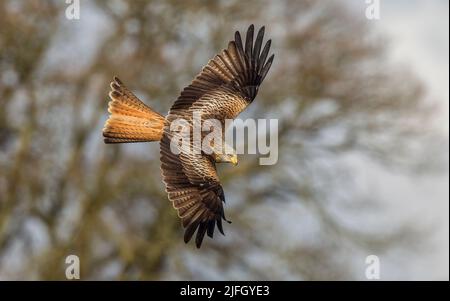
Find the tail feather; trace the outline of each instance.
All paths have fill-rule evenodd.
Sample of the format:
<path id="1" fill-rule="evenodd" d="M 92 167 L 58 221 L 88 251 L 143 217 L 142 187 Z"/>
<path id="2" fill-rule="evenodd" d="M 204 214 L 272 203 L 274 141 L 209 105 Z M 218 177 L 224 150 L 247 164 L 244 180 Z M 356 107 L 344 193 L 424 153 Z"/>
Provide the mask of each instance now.
<path id="1" fill-rule="evenodd" d="M 103 133 L 105 143 L 121 143 L 140 142 L 159 141 L 162 136 L 164 124 L 164 117 L 158 113 L 154 111 L 140 100 L 130 91 L 126 87 L 116 76 L 111 84 L 111 90 L 109 94 L 111 100 L 109 103 L 108 111 L 110 115 L 104 126 Z"/>

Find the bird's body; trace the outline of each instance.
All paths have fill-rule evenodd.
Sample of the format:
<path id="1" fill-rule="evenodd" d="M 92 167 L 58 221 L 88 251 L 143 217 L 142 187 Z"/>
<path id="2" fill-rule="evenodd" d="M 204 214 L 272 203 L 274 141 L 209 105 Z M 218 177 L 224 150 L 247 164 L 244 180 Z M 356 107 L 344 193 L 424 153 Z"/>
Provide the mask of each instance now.
<path id="1" fill-rule="evenodd" d="M 247 31 L 245 49 L 238 31 L 235 35 L 235 40 L 230 42 L 227 48 L 210 60 L 189 86 L 184 89 L 165 117 L 155 112 L 144 104 L 125 87 L 116 77 L 111 86 L 109 112 L 111 113 L 103 131 L 106 143 L 114 143 L 160 141 L 161 169 L 168 196 L 182 221 L 185 232 L 184 239 L 187 243 L 197 230 L 196 245 L 200 247 L 205 233 L 212 238 L 216 224 L 223 235 L 222 219 L 226 220 L 223 207 L 225 196 L 216 171 L 216 162 L 236 162 L 236 154 L 228 155 L 223 146 L 211 145 L 212 154 L 203 150 L 196 152 L 194 142 L 190 140 L 189 150 L 179 147 L 174 152 L 171 148 L 171 140 L 179 133 L 171 127 L 176 120 L 185 120 L 189 133 L 193 133 L 194 121 L 193 115 L 199 116 L 200 122 L 211 119 L 217 120 L 225 130 L 225 120 L 236 118 L 253 100 L 273 61 L 273 55 L 266 61 L 270 45 L 270 39 L 261 51 L 264 27 L 259 30 L 255 43 L 253 44 L 254 28 L 252 24 Z"/>

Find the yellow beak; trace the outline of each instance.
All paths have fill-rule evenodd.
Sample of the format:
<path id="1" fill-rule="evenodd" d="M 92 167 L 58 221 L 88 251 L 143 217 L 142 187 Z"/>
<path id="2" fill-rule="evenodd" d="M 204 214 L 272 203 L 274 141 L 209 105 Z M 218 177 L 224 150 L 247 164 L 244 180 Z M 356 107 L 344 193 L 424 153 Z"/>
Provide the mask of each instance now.
<path id="1" fill-rule="evenodd" d="M 232 157 L 231 158 L 231 163 L 235 166 L 238 164 L 238 160 L 236 155 Z"/>

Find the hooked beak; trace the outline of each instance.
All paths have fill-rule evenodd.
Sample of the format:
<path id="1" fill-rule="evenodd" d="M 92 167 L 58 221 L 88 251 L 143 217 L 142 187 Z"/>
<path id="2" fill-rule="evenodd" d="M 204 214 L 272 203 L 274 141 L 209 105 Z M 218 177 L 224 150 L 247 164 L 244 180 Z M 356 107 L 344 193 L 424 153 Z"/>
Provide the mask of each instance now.
<path id="1" fill-rule="evenodd" d="M 238 161 L 237 156 L 233 156 L 232 158 L 231 156 L 231 162 L 235 167 L 238 163 Z"/>

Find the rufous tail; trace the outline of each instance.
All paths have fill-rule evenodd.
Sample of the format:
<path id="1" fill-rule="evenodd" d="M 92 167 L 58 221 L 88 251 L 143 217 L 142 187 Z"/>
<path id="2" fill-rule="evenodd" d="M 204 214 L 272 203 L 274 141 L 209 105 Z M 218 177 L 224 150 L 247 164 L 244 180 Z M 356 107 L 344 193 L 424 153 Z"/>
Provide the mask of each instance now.
<path id="1" fill-rule="evenodd" d="M 154 111 L 140 100 L 130 91 L 126 87 L 116 76 L 111 84 L 111 90 L 109 94 L 111 100 L 108 105 L 108 111 L 110 115 L 103 129 L 104 143 L 120 143 L 143 142 L 157 141 L 161 140 L 162 136 L 165 117 Z"/>

